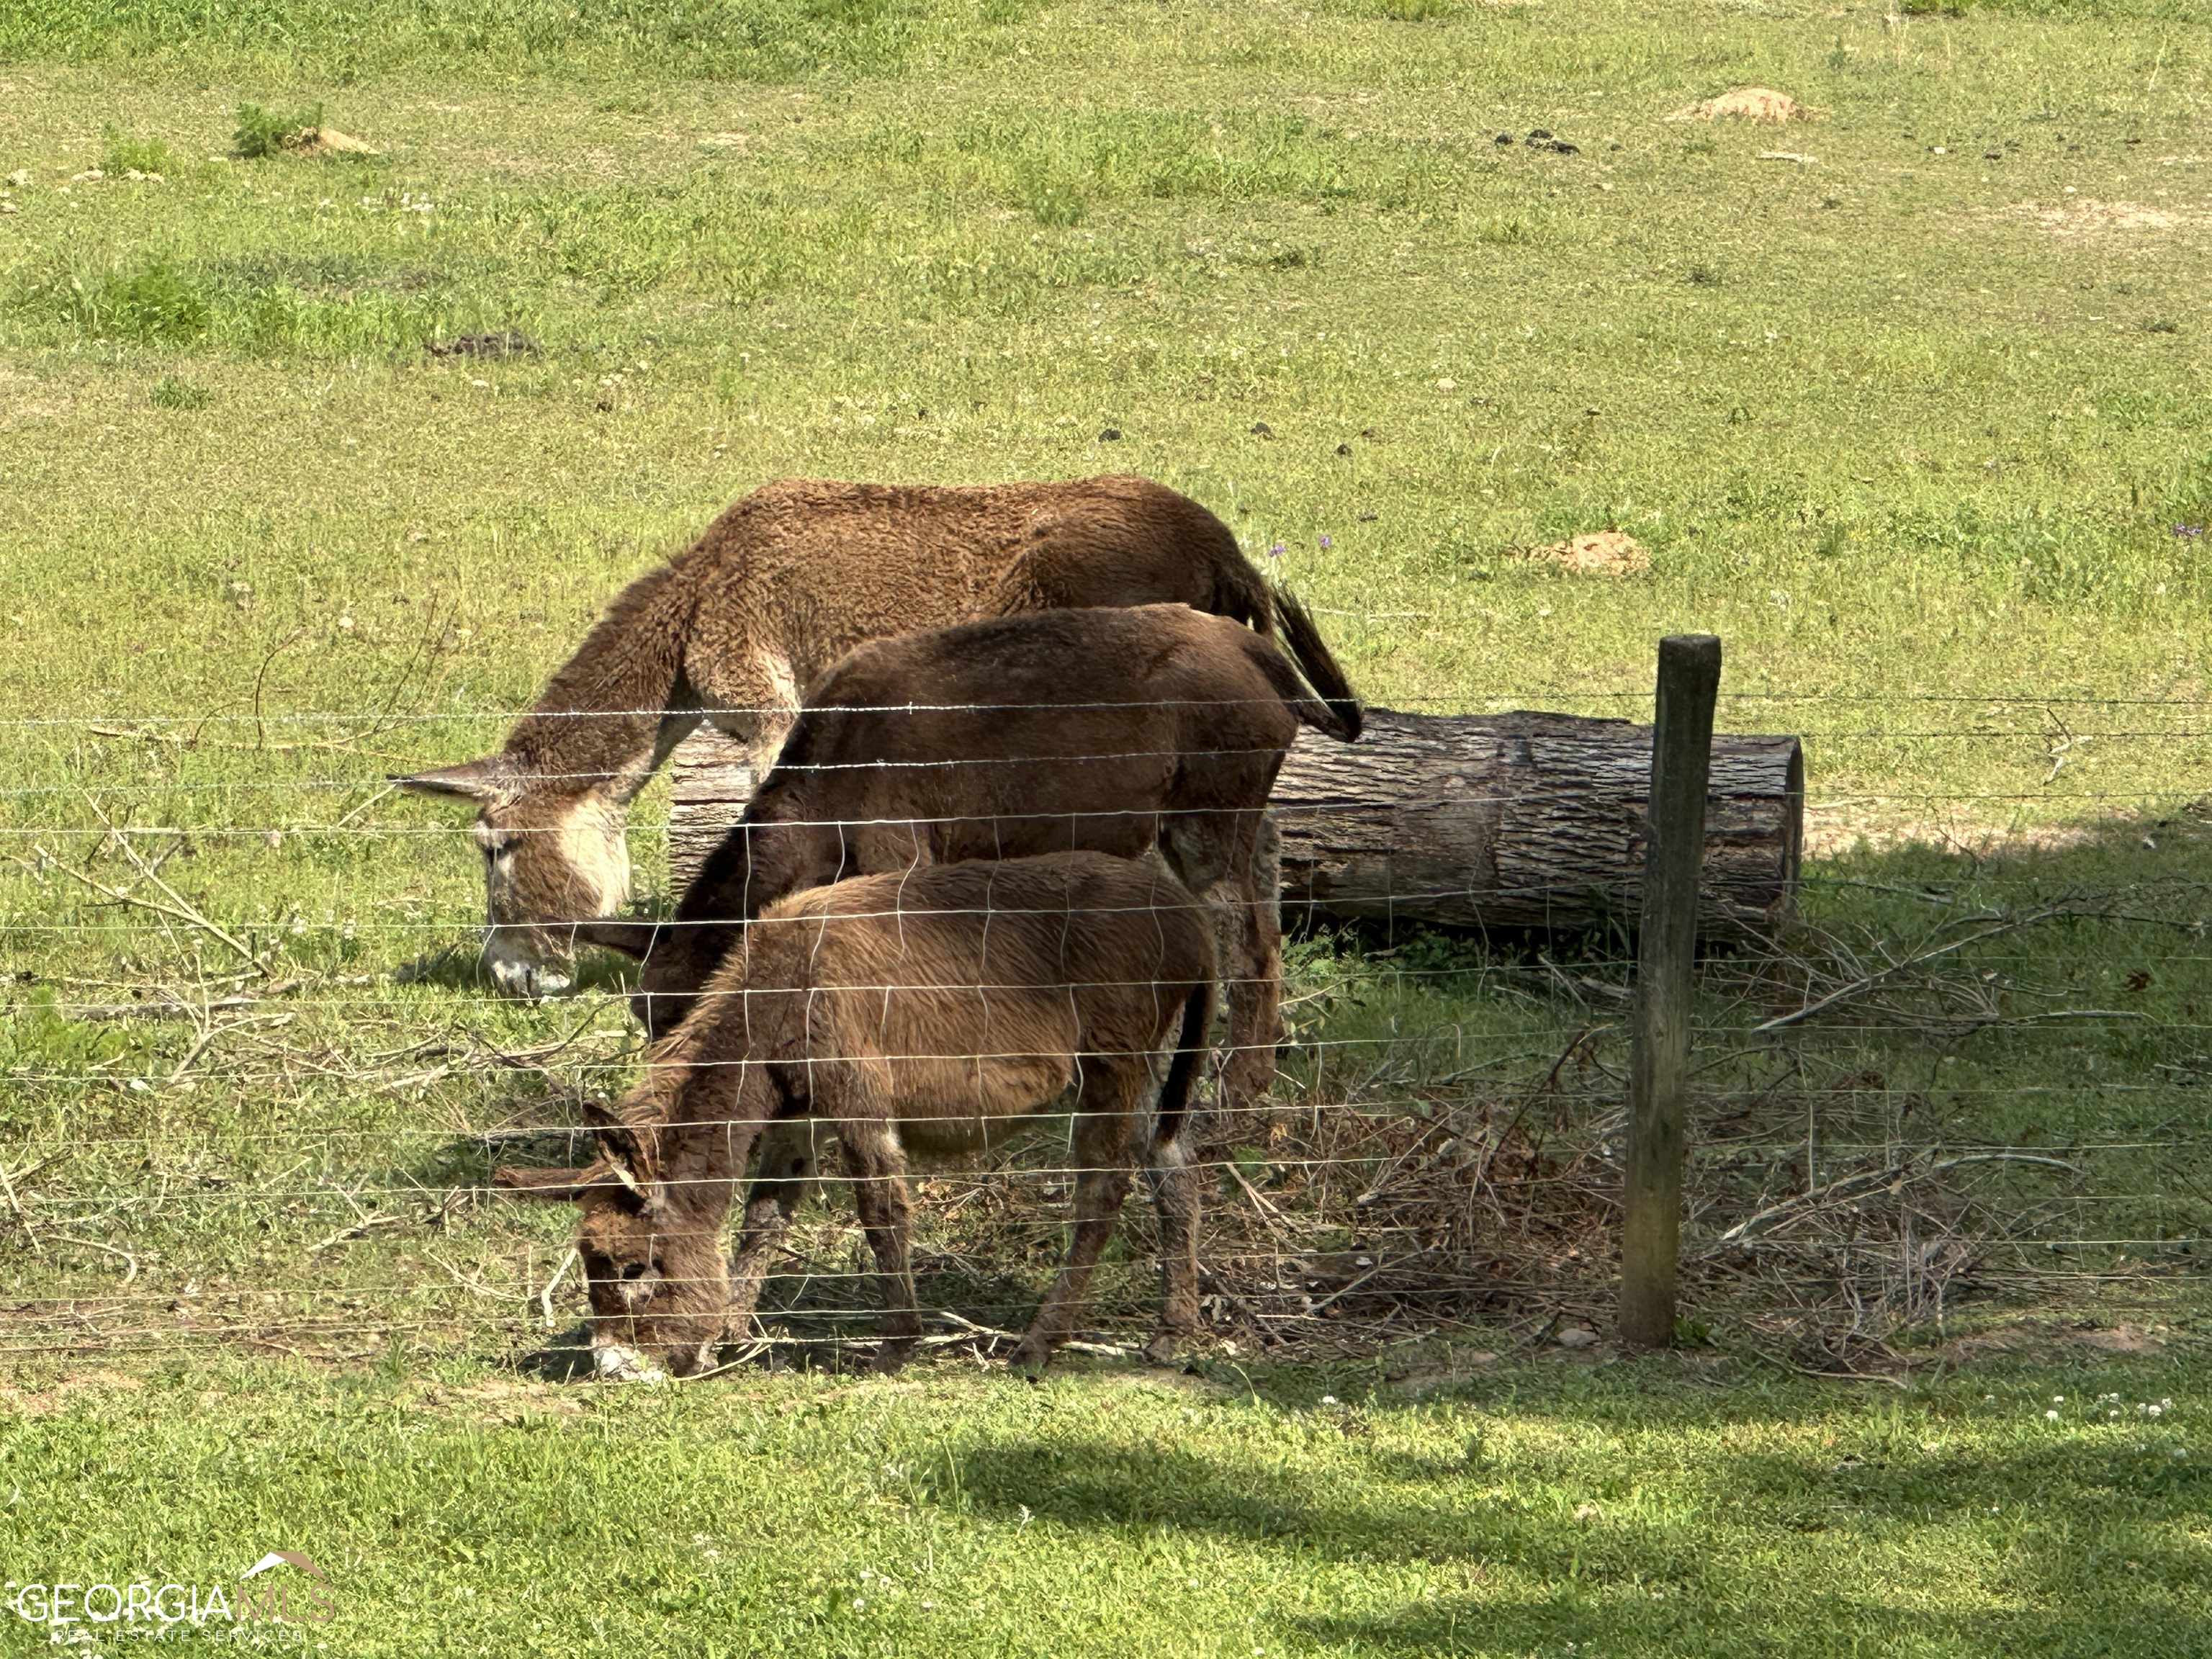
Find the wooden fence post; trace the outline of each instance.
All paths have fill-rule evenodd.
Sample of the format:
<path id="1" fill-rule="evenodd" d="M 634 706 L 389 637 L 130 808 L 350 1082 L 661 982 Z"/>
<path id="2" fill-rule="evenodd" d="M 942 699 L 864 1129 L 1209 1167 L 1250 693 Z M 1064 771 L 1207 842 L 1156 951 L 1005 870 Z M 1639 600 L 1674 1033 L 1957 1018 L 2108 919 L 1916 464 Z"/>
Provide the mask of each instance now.
<path id="1" fill-rule="evenodd" d="M 1632 1346 L 1663 1348 L 1674 1340 L 1685 1125 L 1685 1082 L 1694 995 L 1694 957 L 1714 712 L 1722 659 L 1721 641 L 1710 635 L 1679 635 L 1662 638 L 1659 647 L 1626 1140 L 1619 1321 L 1620 1338 Z"/>

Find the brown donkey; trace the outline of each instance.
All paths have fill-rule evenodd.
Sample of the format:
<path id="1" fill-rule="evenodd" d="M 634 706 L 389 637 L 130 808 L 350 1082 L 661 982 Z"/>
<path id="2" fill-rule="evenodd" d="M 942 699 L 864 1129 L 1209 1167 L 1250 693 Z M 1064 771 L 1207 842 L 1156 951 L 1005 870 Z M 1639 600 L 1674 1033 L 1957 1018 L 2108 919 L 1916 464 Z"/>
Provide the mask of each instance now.
<path id="1" fill-rule="evenodd" d="M 669 923 L 586 922 L 574 937 L 624 951 L 645 962 L 635 1007 L 652 1035 L 674 1027 L 746 920 L 789 893 L 856 876 L 941 863 L 1085 848 L 1136 858 L 1157 848 L 1192 892 L 1225 905 L 1232 1055 L 1223 1074 L 1225 1105 L 1241 1109 L 1267 1089 L 1279 1035 L 1279 932 L 1273 839 L 1263 819 L 1267 794 L 1301 723 L 1348 742 L 1359 732 L 1362 711 L 1340 678 L 1326 675 L 1315 696 L 1276 644 L 1237 624 L 1179 605 L 1045 611 L 873 641 L 853 652 L 815 684 L 776 763 L 732 830 L 701 868 Z M 1279 595 L 1276 613 L 1289 641 L 1316 640 L 1308 660 L 1326 655 L 1303 608 Z"/>
<path id="2" fill-rule="evenodd" d="M 1270 590 L 1222 522 L 1198 502 L 1139 477 L 1115 476 L 1068 482 L 949 488 L 787 480 L 763 486 L 729 507 L 689 550 L 629 585 L 495 755 L 394 780 L 412 789 L 474 800 L 487 884 L 487 959 L 503 988 L 529 995 L 566 988 L 566 935 L 538 924 L 617 914 L 629 898 L 629 864 L 623 829 L 629 803 L 671 751 L 702 719 L 755 747 L 757 775 L 765 771 L 795 711 L 799 688 L 861 641 L 974 618 L 1062 607 L 1181 603 L 1273 632 Z M 1316 635 L 1309 672 L 1334 672 Z"/>
<path id="3" fill-rule="evenodd" d="M 1035 1371 L 1066 1336 L 1139 1167 L 1151 1170 L 1163 1235 L 1164 1303 L 1152 1352 L 1163 1356 L 1196 1331 L 1198 1182 L 1183 1141 L 1188 1102 L 1211 1012 L 1214 967 L 1210 930 L 1196 902 L 1157 865 L 1080 851 L 1005 861 L 979 861 L 848 880 L 782 900 L 743 933 L 688 1018 L 648 1055 L 647 1077 L 600 1125 L 600 1159 L 585 1170 L 501 1170 L 498 1182 L 533 1196 L 576 1200 L 584 1210 L 576 1243 L 587 1277 L 595 1350 L 639 1350 L 682 1375 L 710 1366 L 726 1324 L 748 1322 L 769 1256 L 805 1183 L 766 1177 L 749 1195 L 734 1293 L 718 1241 L 754 1138 L 769 1122 L 810 1119 L 835 1128 L 878 1274 L 884 1370 L 901 1363 L 921 1333 L 909 1257 L 906 1155 L 967 1156 L 990 1149 L 1048 1111 L 1072 1113 L 1075 1224 L 1066 1258 L 1012 1360 Z M 1173 1049 L 1155 1108 L 1155 1061 Z"/>

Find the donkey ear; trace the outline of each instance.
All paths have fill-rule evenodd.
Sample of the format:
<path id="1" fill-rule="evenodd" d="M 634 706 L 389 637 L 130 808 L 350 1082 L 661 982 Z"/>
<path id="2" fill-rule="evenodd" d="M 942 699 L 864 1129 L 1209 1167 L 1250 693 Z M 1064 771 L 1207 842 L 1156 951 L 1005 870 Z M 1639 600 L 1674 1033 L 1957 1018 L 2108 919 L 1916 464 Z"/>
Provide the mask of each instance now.
<path id="1" fill-rule="evenodd" d="M 598 1101 L 586 1098 L 581 1103 L 580 1114 L 586 1125 L 595 1129 L 617 1129 L 626 1127 L 617 1115 Z"/>
<path id="2" fill-rule="evenodd" d="M 595 1130 L 601 1146 L 601 1160 L 614 1180 L 641 1199 L 650 1197 L 648 1188 L 657 1177 L 657 1138 L 652 1132 L 628 1123 L 594 1102 L 585 1102 L 582 1113 L 586 1123 Z"/>
<path id="3" fill-rule="evenodd" d="M 667 1190 L 665 1184 L 656 1178 L 641 1155 L 650 1142 L 628 1130 L 601 1130 L 602 1156 L 592 1172 L 595 1179 L 588 1184 L 623 1190 L 639 1211 L 651 1215 L 666 1207 Z"/>
<path id="4" fill-rule="evenodd" d="M 504 756 L 494 756 L 411 775 L 392 775 L 388 781 L 402 788 L 431 795 L 463 798 L 485 805 L 507 798 L 514 793 L 513 774 Z"/>
<path id="5" fill-rule="evenodd" d="M 574 941 L 610 949 L 641 963 L 651 952 L 660 930 L 659 924 L 601 919 L 584 921 L 574 926 Z"/>
<path id="6" fill-rule="evenodd" d="M 576 1200 L 586 1187 L 593 1183 L 599 1172 L 594 1168 L 552 1168 L 501 1166 L 494 1170 L 494 1185 L 520 1198 L 542 1201 L 568 1202 Z"/>

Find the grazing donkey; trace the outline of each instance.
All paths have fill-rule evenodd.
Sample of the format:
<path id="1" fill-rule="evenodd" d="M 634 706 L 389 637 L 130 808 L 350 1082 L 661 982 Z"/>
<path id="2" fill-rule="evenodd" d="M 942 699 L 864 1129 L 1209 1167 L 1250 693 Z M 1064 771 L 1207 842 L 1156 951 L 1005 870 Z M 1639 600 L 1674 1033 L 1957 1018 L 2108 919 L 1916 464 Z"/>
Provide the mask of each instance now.
<path id="1" fill-rule="evenodd" d="M 941 863 L 1085 848 L 1137 858 L 1157 848 L 1191 891 L 1228 906 L 1231 1057 L 1222 1075 L 1225 1105 L 1242 1108 L 1267 1089 L 1279 1034 L 1279 883 L 1263 810 L 1279 768 L 1301 723 L 1349 742 L 1359 732 L 1362 713 L 1301 606 L 1279 594 L 1273 607 L 1286 638 L 1319 681 L 1315 696 L 1275 642 L 1227 620 L 1177 605 L 1044 611 L 873 641 L 853 652 L 815 684 L 773 769 L 685 892 L 671 923 L 586 921 L 574 935 L 643 960 L 636 1010 L 656 1036 L 680 1021 L 743 922 L 789 893 L 859 875 Z"/>
<path id="2" fill-rule="evenodd" d="M 599 1115 L 600 1158 L 584 1170 L 500 1170 L 500 1185 L 582 1205 L 577 1244 L 587 1276 L 595 1349 L 639 1350 L 681 1375 L 708 1368 L 727 1324 L 749 1322 L 766 1263 L 805 1183 L 765 1178 L 748 1197 L 734 1297 L 718 1240 L 755 1134 L 772 1121 L 813 1119 L 835 1128 L 878 1275 L 882 1370 L 900 1364 L 921 1332 L 910 1263 L 906 1154 L 970 1155 L 995 1146 L 1048 1109 L 1072 1113 L 1074 1228 L 1066 1258 L 1012 1360 L 1034 1373 L 1065 1338 L 1139 1165 L 1152 1171 L 1163 1236 L 1164 1303 L 1151 1352 L 1162 1358 L 1196 1331 L 1198 1182 L 1183 1141 L 1188 1103 L 1211 1012 L 1214 969 L 1211 931 L 1194 898 L 1155 864 L 1075 852 L 859 878 L 783 899 L 744 931 L 689 1018 L 647 1056 L 647 1074 L 613 1115 Z M 1173 1048 L 1154 1110 L 1155 1060 Z"/>
<path id="3" fill-rule="evenodd" d="M 567 933 L 539 924 L 618 913 L 629 898 L 629 864 L 623 829 L 629 804 L 678 742 L 704 719 L 755 748 L 757 776 L 766 770 L 796 709 L 799 689 L 861 641 L 974 618 L 1055 608 L 1179 602 L 1273 632 L 1270 589 L 1220 520 L 1196 501 L 1139 477 L 1114 476 L 1069 482 L 945 488 L 788 480 L 766 484 L 731 505 L 689 550 L 629 584 L 550 681 L 496 756 L 394 779 L 409 789 L 474 800 L 487 884 L 487 959 L 502 988 L 526 995 L 565 990 Z"/>

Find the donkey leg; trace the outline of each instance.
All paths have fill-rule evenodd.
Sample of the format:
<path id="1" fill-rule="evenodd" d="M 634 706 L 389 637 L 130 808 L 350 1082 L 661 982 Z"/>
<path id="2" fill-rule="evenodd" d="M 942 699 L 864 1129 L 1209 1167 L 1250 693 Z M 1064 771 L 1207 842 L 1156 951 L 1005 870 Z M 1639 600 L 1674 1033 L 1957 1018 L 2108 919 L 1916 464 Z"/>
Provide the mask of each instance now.
<path id="1" fill-rule="evenodd" d="M 1236 946 L 1229 957 L 1231 1054 L 1220 1076 L 1224 1103 L 1229 1113 L 1241 1115 L 1257 1111 L 1276 1073 L 1276 1051 L 1283 1036 L 1280 1018 L 1281 934 L 1279 908 L 1280 836 L 1272 818 L 1260 818 L 1249 856 L 1237 861 L 1227 883 L 1237 924 Z M 1232 1133 L 1249 1127 L 1237 1123 Z"/>
<path id="2" fill-rule="evenodd" d="M 1229 1045 L 1214 1063 L 1217 1086 L 1212 1109 L 1200 1114 L 1203 1131 L 1194 1138 L 1201 1146 L 1239 1138 L 1238 1114 L 1250 1091 L 1251 1061 L 1244 1060 L 1254 1029 L 1248 977 L 1243 968 L 1252 925 L 1245 902 L 1246 884 L 1237 872 L 1253 859 L 1252 838 L 1243 832 L 1235 811 L 1205 811 L 1176 815 L 1166 822 L 1157 848 L 1169 867 L 1201 905 L 1214 939 Z"/>
<path id="3" fill-rule="evenodd" d="M 728 1331 L 734 1340 L 752 1334 L 758 1297 L 775 1252 L 780 1246 L 798 1209 L 811 1194 L 819 1165 L 814 1137 L 820 1132 L 813 1122 L 802 1120 L 773 1125 L 761 1139 L 755 1180 L 748 1191 L 739 1237 L 731 1256 Z"/>
<path id="4" fill-rule="evenodd" d="M 1199 1171 L 1192 1167 L 1185 1139 L 1181 1135 L 1152 1147 L 1149 1171 L 1160 1234 L 1163 1298 L 1158 1328 L 1145 1352 L 1158 1363 L 1172 1363 L 1197 1334 L 1199 1320 L 1197 1257 L 1200 1196 Z"/>
<path id="5" fill-rule="evenodd" d="M 882 1341 L 872 1368 L 880 1372 L 896 1371 L 908 1356 L 921 1332 L 910 1260 L 911 1202 L 906 1184 L 903 1154 L 885 1124 L 840 1124 L 847 1170 L 852 1179 L 856 1209 L 877 1264 L 881 1313 L 877 1328 Z"/>
<path id="6" fill-rule="evenodd" d="M 1073 1224 L 1068 1252 L 1030 1327 L 1009 1359 L 1013 1369 L 1035 1376 L 1042 1372 L 1072 1326 L 1074 1309 L 1085 1299 L 1095 1265 L 1115 1231 L 1130 1186 L 1144 1132 L 1142 1106 L 1152 1079 L 1147 1056 L 1085 1059 L 1077 1106 L 1077 1128 L 1072 1149 L 1079 1164 L 1073 1194 Z"/>

